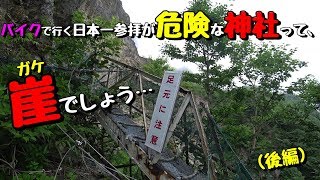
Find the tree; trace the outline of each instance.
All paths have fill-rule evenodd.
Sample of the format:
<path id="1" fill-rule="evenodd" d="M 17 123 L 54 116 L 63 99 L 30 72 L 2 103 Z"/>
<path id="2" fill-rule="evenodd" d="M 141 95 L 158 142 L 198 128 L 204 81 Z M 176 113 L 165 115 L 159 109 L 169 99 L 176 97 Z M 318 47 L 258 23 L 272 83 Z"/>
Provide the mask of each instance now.
<path id="1" fill-rule="evenodd" d="M 204 38 L 200 39 L 192 39 L 185 41 L 185 44 L 182 50 L 175 46 L 171 44 L 167 44 L 162 48 L 162 53 L 172 58 L 179 59 L 197 64 L 200 70 L 200 79 L 204 87 L 207 94 L 211 94 L 212 89 L 216 89 L 230 84 L 232 78 L 229 70 L 222 70 L 222 66 L 217 63 L 220 60 L 228 55 L 231 49 L 229 48 L 230 42 L 226 37 L 216 38 L 218 37 L 214 37 L 209 40 Z M 220 25 L 224 25 L 224 17 L 227 11 L 226 5 L 218 5 L 214 7 L 211 4 L 209 0 L 193 0 L 189 6 L 188 11 L 192 11 L 196 12 L 201 11 L 205 13 L 210 19 Z"/>
<path id="2" fill-rule="evenodd" d="M 305 148 L 310 147 L 305 145 L 307 141 L 304 135 L 308 134 L 311 127 L 314 131 L 319 132 L 314 123 L 309 120 L 311 111 L 307 103 L 302 103 L 301 100 L 292 102 L 288 97 L 282 84 L 288 80 L 293 72 L 307 64 L 292 57 L 296 49 L 289 49 L 287 45 L 283 45 L 277 46 L 263 43 L 259 45 L 246 40 L 246 42 L 236 43 L 232 46 L 234 50 L 230 55 L 233 70 L 238 74 L 235 80 L 237 86 L 228 91 L 217 94 L 213 97 L 217 99 L 215 106 L 211 107 L 213 112 L 219 121 L 223 126 L 223 130 L 228 134 L 229 139 L 237 150 L 242 160 L 244 160 L 253 172 L 259 173 L 260 178 L 266 177 L 270 177 L 270 173 L 263 173 L 257 165 L 255 157 L 273 150 L 280 151 L 287 148 L 294 147 L 298 144 Z M 308 167 L 294 169 L 284 169 L 280 175 L 273 171 L 273 178 L 288 178 L 292 173 L 300 174 L 311 170 Z M 313 146 L 316 141 L 312 141 Z M 306 175 L 312 177 L 310 173 Z M 312 162 L 313 166 L 316 163 Z M 303 136 L 296 136 L 300 134 Z"/>
<path id="3" fill-rule="evenodd" d="M 200 83 L 204 88 L 207 98 L 210 102 L 210 110 L 217 122 L 235 149 L 241 160 L 245 162 L 255 178 L 289 179 L 293 176 L 300 178 L 317 179 L 319 176 L 318 147 L 320 129 L 319 122 L 320 116 L 314 107 L 319 104 L 319 83 L 313 79 L 301 79 L 286 90 L 283 85 L 297 69 L 304 67 L 306 63 L 293 58 L 296 49 L 290 49 L 288 45 L 274 45 L 265 43 L 255 44 L 250 41 L 240 42 L 231 42 L 224 38 L 214 38 L 210 40 L 203 39 L 186 41 L 182 50 L 171 44 L 164 45 L 162 52 L 170 57 L 196 63 L 199 67 L 200 74 L 192 75 L 188 74 L 188 79 L 194 83 Z M 304 165 L 291 168 L 286 168 L 275 171 L 262 171 L 256 162 L 259 155 L 274 151 L 280 151 L 301 145 L 310 155 L 310 160 Z M 191 1 L 188 10 L 193 11 L 202 10 L 212 19 L 219 24 L 223 24 L 223 18 L 226 13 L 226 7 L 222 5 L 213 7 L 205 0 Z M 230 57 L 231 67 L 224 70 L 217 62 L 227 57 Z M 225 158 L 229 167 L 232 159 L 222 144 Z M 217 147 L 211 147 L 211 152 L 216 152 Z M 205 122 L 208 128 L 212 128 L 212 124 Z M 221 173 L 221 177 L 228 177 Z"/>
<path id="4" fill-rule="evenodd" d="M 309 75 L 304 78 L 300 78 L 297 82 L 293 82 L 291 86 L 289 87 L 287 92 L 290 94 L 296 94 L 303 99 L 308 103 L 314 107 L 315 109 L 320 110 L 320 82 L 315 79 L 316 78 L 311 75 Z"/>
<path id="5" fill-rule="evenodd" d="M 0 132 L 0 150 L 1 154 L 0 161 L 0 179 L 8 179 L 10 174 L 21 179 L 44 179 L 49 177 L 45 174 L 53 175 L 63 156 L 74 144 L 55 124 L 30 128 L 20 131 L 15 130 L 12 126 L 9 97 L 6 87 L 8 81 L 17 79 L 17 64 L 21 61 L 40 59 L 46 62 L 44 73 L 49 73 L 55 76 L 59 98 L 83 93 L 92 103 L 101 99 L 97 96 L 107 89 L 99 85 L 99 74 L 93 70 L 96 68 L 99 69 L 104 67 L 107 62 L 101 57 L 116 55 L 122 45 L 122 41 L 109 32 L 96 38 L 90 37 L 77 38 L 73 37 L 56 38 L 50 39 L 49 46 L 47 41 L 34 41 L 32 37 L 28 35 L 24 38 L 16 37 L 15 39 L 9 38 L 0 38 L 0 41 L 5 45 L 0 47 L 0 51 L 6 52 L 3 57 L 0 57 L 0 103 L 0 117 L 1 121 Z M 108 159 L 111 159 L 116 150 L 117 144 L 94 124 L 96 118 L 92 112 L 83 112 L 79 110 L 81 112 L 73 116 L 63 113 L 64 121 L 58 124 L 60 127 L 75 135 L 71 127 L 81 134 L 85 139 Z M 94 22 L 100 26 L 107 27 L 113 27 L 117 21 L 105 21 L 100 18 L 91 18 L 80 12 L 75 12 L 73 20 L 78 23 L 87 23 Z M 71 177 L 75 175 L 72 172 L 77 172 L 78 165 L 82 163 L 81 154 L 76 148 L 67 154 L 70 159 L 68 162 L 71 167 L 65 167 Z M 92 70 L 87 72 L 76 71 L 83 68 Z M 29 48 L 30 44 L 39 47 L 34 50 Z M 31 175 L 23 171 L 34 171 L 38 172 Z M 89 149 L 85 149 L 95 157 L 95 153 Z M 48 173 L 41 172 L 43 169 L 52 171 Z M 39 54 L 39 49 L 42 49 L 42 54 Z M 19 53 L 21 49 L 25 54 Z M 12 47 L 19 47 L 17 50 Z"/>
<path id="6" fill-rule="evenodd" d="M 150 61 L 143 66 L 143 70 L 154 75 L 158 77 L 162 77 L 164 73 L 164 71 L 169 71 L 174 69 L 168 64 L 166 59 L 158 58 L 154 60 L 150 58 L 149 59 Z"/>

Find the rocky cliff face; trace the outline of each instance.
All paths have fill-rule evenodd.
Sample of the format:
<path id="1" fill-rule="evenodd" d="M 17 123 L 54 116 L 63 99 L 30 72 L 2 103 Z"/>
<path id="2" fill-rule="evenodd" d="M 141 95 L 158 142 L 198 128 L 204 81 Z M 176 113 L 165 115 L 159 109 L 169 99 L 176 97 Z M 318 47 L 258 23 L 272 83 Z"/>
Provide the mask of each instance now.
<path id="1" fill-rule="evenodd" d="M 26 19 L 33 21 L 37 21 L 40 17 L 46 19 L 49 23 L 57 25 L 66 25 L 70 24 L 72 12 L 79 10 L 83 11 L 90 16 L 99 16 L 106 19 L 111 19 L 113 16 L 117 18 L 127 24 L 130 22 L 130 18 L 128 14 L 123 9 L 121 0 L 1 0 L 0 9 L 0 19 L 3 23 L 4 18 L 9 19 L 7 18 L 18 19 L 22 21 Z M 147 61 L 146 59 L 139 56 L 135 44 L 132 39 L 127 37 L 123 39 L 125 44 L 121 51 L 120 56 L 115 59 L 133 66 L 140 66 Z"/>

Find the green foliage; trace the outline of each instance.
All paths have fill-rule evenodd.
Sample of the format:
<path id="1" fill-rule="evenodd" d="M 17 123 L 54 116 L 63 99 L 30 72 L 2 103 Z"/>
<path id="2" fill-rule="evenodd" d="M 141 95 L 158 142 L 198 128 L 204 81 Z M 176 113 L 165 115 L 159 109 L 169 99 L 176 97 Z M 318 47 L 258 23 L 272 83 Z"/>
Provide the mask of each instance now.
<path id="1" fill-rule="evenodd" d="M 293 83 L 291 87 L 288 88 L 288 93 L 293 94 L 297 94 L 308 103 L 319 109 L 320 107 L 320 82 L 315 79 L 312 75 L 309 75 L 304 78 L 299 79 L 298 81 Z"/>
<path id="2" fill-rule="evenodd" d="M 33 180 L 37 179 L 46 180 L 53 180 L 54 178 L 43 173 L 35 173 L 31 174 L 27 173 L 22 173 L 18 175 L 19 180 L 20 179 L 27 180 Z"/>
<path id="3" fill-rule="evenodd" d="M 76 176 L 75 172 L 68 172 L 67 175 L 67 179 L 72 180 L 76 180 L 77 178 L 77 174 Z"/>
<path id="4" fill-rule="evenodd" d="M 209 94 L 210 89 L 230 85 L 233 77 L 229 70 L 223 70 L 222 66 L 219 64 L 217 62 L 228 55 L 231 51 L 230 46 L 230 41 L 225 37 L 220 38 L 213 38 L 210 40 L 202 38 L 198 40 L 193 39 L 186 41 L 184 46 L 182 50 L 176 46 L 171 44 L 167 44 L 162 48 L 162 53 L 174 59 L 180 59 L 184 61 L 193 62 L 198 65 L 201 72 L 200 74 L 201 76 L 200 81 L 203 85 L 207 94 Z M 208 0 L 195 0 L 190 3 L 189 11 L 203 11 L 212 21 L 216 22 L 221 25 L 225 24 L 224 23 L 224 17 L 227 11 L 227 7 L 224 5 L 217 5 L 213 7 Z"/>
<path id="5" fill-rule="evenodd" d="M 290 168 L 283 169 L 282 173 L 281 171 L 281 178 L 287 180 L 301 180 L 306 178 L 302 175 L 302 173 L 298 170 L 299 169 L 295 167 L 292 167 Z"/>
<path id="6" fill-rule="evenodd" d="M 158 58 L 154 60 L 151 59 L 150 58 L 148 63 L 144 64 L 143 69 L 145 71 L 156 76 L 161 78 L 163 75 L 165 70 L 166 71 L 171 71 L 175 69 L 168 64 L 167 65 L 167 60 L 159 58 Z M 187 72 L 183 72 L 183 78 L 181 84 L 181 86 L 189 90 L 191 90 L 195 93 L 199 95 L 203 95 L 207 92 L 204 91 L 203 86 L 197 83 L 197 80 L 196 75 L 186 71 Z"/>
<path id="7" fill-rule="evenodd" d="M 174 69 L 167 64 L 167 60 L 160 58 L 158 58 L 154 60 L 150 58 L 149 59 L 148 63 L 144 64 L 143 66 L 143 70 L 158 77 L 162 77 L 164 73 L 164 71 L 170 71 Z"/>
<path id="8" fill-rule="evenodd" d="M 77 96 L 81 93 L 85 94 L 90 103 L 94 103 L 106 89 L 100 86 L 98 80 L 99 74 L 93 71 L 85 72 L 81 72 L 75 71 L 83 68 L 87 69 L 102 68 L 108 63 L 103 57 L 114 56 L 118 54 L 123 42 L 110 33 L 106 33 L 98 37 L 90 37 L 78 38 L 74 37 L 52 38 L 50 39 L 42 38 L 35 40 L 29 34 L 24 38 L 1 38 L 0 41 L 5 46 L 0 47 L 0 52 L 3 52 L 0 58 L 0 120 L 1 124 L 0 129 L 0 144 L 1 160 L 0 177 L 6 177 L 15 172 L 6 164 L 2 164 L 3 161 L 10 162 L 14 159 L 13 165 L 20 179 L 51 179 L 55 172 L 61 160 L 63 154 L 75 144 L 54 124 L 34 127 L 19 131 L 15 130 L 12 126 L 10 107 L 9 96 L 6 86 L 9 81 L 14 80 L 22 81 L 23 78 L 18 77 L 18 71 L 17 67 L 21 61 L 32 61 L 34 57 L 44 60 L 47 66 L 45 67 L 44 72 L 54 75 L 58 92 L 59 98 L 66 97 L 73 95 Z M 75 115 L 70 115 L 63 112 L 64 120 L 58 125 L 70 133 L 70 126 L 82 135 L 92 145 L 103 154 L 105 154 L 107 159 L 111 159 L 112 153 L 117 145 L 112 141 L 110 137 L 105 137 L 105 132 L 101 131 L 93 122 L 97 120 L 92 112 L 81 112 Z M 113 27 L 118 20 L 106 21 L 100 18 L 92 18 L 86 17 L 84 13 L 76 11 L 73 18 L 74 22 L 91 24 L 93 22 L 102 27 Z M 75 168 L 75 171 L 66 172 L 66 179 L 76 179 L 78 165 L 83 163 L 81 159 L 81 154 L 76 150 L 68 153 L 67 157 L 68 161 L 63 162 L 62 167 L 67 163 Z M 42 169 L 52 171 L 52 173 L 39 173 Z M 55 67 L 63 67 L 72 71 L 64 71 Z M 61 106 L 62 111 L 65 106 Z M 29 173 L 27 172 L 38 172 L 36 173 Z"/>
<path id="9" fill-rule="evenodd" d="M 166 44 L 162 50 L 163 54 L 173 58 L 196 63 L 199 67 L 201 73 L 197 74 L 185 73 L 184 81 L 181 86 L 194 90 L 200 95 L 206 95 L 209 102 L 211 112 L 224 133 L 227 139 L 231 143 L 239 157 L 246 165 L 254 179 L 269 179 L 273 178 L 290 179 L 294 178 L 299 179 L 317 179 L 319 175 L 319 149 L 320 117 L 319 112 L 315 111 L 315 107 L 319 109 L 319 82 L 312 77 L 301 79 L 288 88 L 288 93 L 294 95 L 288 95 L 282 85 L 291 77 L 292 73 L 307 64 L 292 57 L 297 49 L 290 49 L 288 45 L 274 45 L 265 43 L 255 44 L 250 41 L 232 42 L 225 38 L 214 38 L 210 40 L 203 39 L 186 41 L 183 50 L 171 44 Z M 259 155 L 274 151 L 280 152 L 285 149 L 294 147 L 302 147 L 308 153 L 308 159 L 306 164 L 297 167 L 280 169 L 279 177 L 274 171 L 263 171 L 258 167 L 257 160 Z M 195 0 L 190 3 L 189 11 L 203 11 L 215 22 L 223 25 L 227 7 L 223 5 L 212 6 L 208 0 Z M 212 137 L 213 124 L 205 120 L 209 140 L 211 152 L 218 156 L 219 151 Z M 221 141 L 222 151 L 228 164 L 236 164 L 236 159 L 225 141 Z M 223 173 L 221 164 L 217 164 L 218 176 L 224 179 L 231 177 Z M 219 62 L 229 57 L 231 66 L 223 69 Z"/>
<path id="10" fill-rule="evenodd" d="M 19 36 L 15 37 L 8 36 L 6 37 L 0 37 L 0 43 L 2 46 L 0 49 L 1 54 L 4 56 L 10 57 L 14 57 L 19 60 L 23 61 L 26 58 L 30 59 L 34 57 L 28 52 L 31 50 L 38 54 L 40 52 L 37 48 L 40 44 L 39 40 L 38 40 L 34 38 L 32 33 L 28 32 L 27 32 L 24 38 Z"/>
<path id="11" fill-rule="evenodd" d="M 130 157 L 128 155 L 125 151 L 121 150 L 116 152 L 115 152 L 111 158 L 111 160 L 115 166 L 120 165 L 125 165 L 130 163 Z M 140 179 L 141 178 L 140 173 L 140 171 L 138 167 L 136 166 L 132 166 L 132 175 L 131 177 L 136 179 Z M 120 169 L 124 174 L 129 174 L 130 172 L 129 167 L 125 167 Z M 134 163 L 133 160 L 131 163 Z"/>
<path id="12" fill-rule="evenodd" d="M 239 44 L 233 44 L 234 52 L 230 53 L 230 57 L 232 66 L 229 68 L 237 74 L 236 78 L 240 83 L 229 90 L 215 91 L 211 97 L 215 106 L 211 106 L 211 110 L 231 143 L 238 153 L 240 158 L 244 161 L 251 172 L 259 172 L 259 178 L 269 178 L 275 175 L 273 171 L 269 172 L 261 171 L 256 162 L 258 156 L 269 152 L 276 151 L 280 152 L 284 149 L 295 147 L 302 147 L 307 152 L 311 152 L 312 161 L 308 159 L 307 165 L 302 165 L 292 169 L 287 168 L 281 169 L 281 179 L 291 179 L 293 174 L 296 177 L 315 178 L 320 173 L 316 170 L 318 155 L 318 135 L 320 132 L 319 117 L 318 113 L 314 111 L 314 106 L 310 106 L 310 101 L 304 101 L 300 98 L 294 95 L 286 95 L 282 83 L 288 80 L 293 72 L 305 65 L 305 63 L 292 58 L 296 49 L 290 49 L 285 45 L 277 46 L 264 44 L 258 45 L 247 41 Z M 296 86 L 290 88 L 291 92 L 296 91 L 300 92 L 301 97 L 312 97 L 317 95 L 306 84 L 299 81 L 301 83 L 294 83 Z M 309 81 L 312 87 L 317 87 L 315 81 Z M 258 177 L 257 173 L 252 175 Z"/>
<path id="13" fill-rule="evenodd" d="M 296 51 L 296 49 L 288 49 L 288 45 L 283 45 L 277 46 L 264 43 L 258 45 L 253 43 L 249 41 L 245 41 L 241 43 L 237 43 L 233 44 L 234 51 L 230 54 L 230 58 L 233 65 L 233 69 L 235 69 L 240 77 L 239 76 L 240 80 L 244 85 L 252 87 L 255 86 L 259 86 L 270 92 L 277 92 L 282 89 L 280 89 L 281 83 L 286 81 L 291 77 L 291 73 L 306 65 L 306 63 L 292 58 L 293 55 Z"/>
<path id="14" fill-rule="evenodd" d="M 190 90 L 194 93 L 201 96 L 205 96 L 206 94 L 206 90 L 205 92 L 204 88 L 202 84 L 199 84 L 201 77 L 200 75 L 191 73 L 187 71 L 186 70 L 183 74 L 182 79 L 181 86 L 189 90 Z"/>
<path id="15" fill-rule="evenodd" d="M 192 91 L 193 92 L 198 95 L 205 95 L 206 93 L 203 88 L 203 86 L 193 82 L 183 81 L 182 80 L 181 86 L 187 89 Z"/>

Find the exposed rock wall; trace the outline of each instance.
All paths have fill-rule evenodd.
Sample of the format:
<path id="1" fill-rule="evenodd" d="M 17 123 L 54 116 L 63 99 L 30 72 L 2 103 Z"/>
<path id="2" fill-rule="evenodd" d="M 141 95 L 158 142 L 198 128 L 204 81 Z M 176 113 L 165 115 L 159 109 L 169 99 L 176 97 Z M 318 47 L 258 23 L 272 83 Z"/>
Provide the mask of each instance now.
<path id="1" fill-rule="evenodd" d="M 129 23 L 130 19 L 129 15 L 123 9 L 121 0 L 1 0 L 0 7 L 0 21 L 4 20 L 5 16 L 18 18 L 20 20 L 28 19 L 32 21 L 37 21 L 40 17 L 46 19 L 50 24 L 61 25 L 66 25 L 70 24 L 72 12 L 76 10 L 81 10 L 90 16 L 99 16 L 106 19 L 110 19 L 114 16 L 120 20 L 125 23 Z M 140 66 L 147 61 L 146 59 L 139 56 L 135 44 L 132 39 L 127 37 L 123 39 L 124 41 L 124 46 L 121 51 L 120 56 L 116 59 L 133 66 Z"/>

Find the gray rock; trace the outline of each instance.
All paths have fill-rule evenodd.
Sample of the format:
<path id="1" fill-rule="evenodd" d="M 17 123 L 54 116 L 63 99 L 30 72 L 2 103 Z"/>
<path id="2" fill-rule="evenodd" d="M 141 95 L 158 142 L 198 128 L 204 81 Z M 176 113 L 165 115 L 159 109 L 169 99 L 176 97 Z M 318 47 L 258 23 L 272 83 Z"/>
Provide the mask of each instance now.
<path id="1" fill-rule="evenodd" d="M 123 9 L 121 0 L 3 0 L 0 4 L 0 20 L 3 21 L 5 16 L 13 19 L 21 22 L 26 19 L 33 21 L 38 21 L 40 17 L 46 19 L 47 23 L 52 24 L 65 26 L 70 24 L 71 22 L 72 13 L 77 10 L 84 11 L 87 15 L 92 16 L 99 16 L 109 21 L 113 16 L 117 18 L 121 21 L 127 24 L 130 22 L 130 18 L 128 14 Z M 127 64 L 132 66 L 139 67 L 147 61 L 147 59 L 139 56 L 137 49 L 134 42 L 131 38 L 128 37 L 123 39 L 124 41 L 124 45 L 120 53 L 120 57 L 113 57 L 116 59 Z"/>

